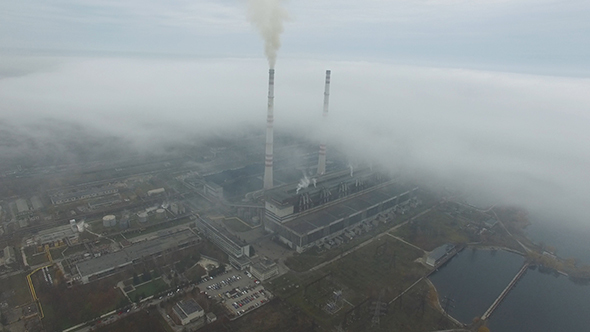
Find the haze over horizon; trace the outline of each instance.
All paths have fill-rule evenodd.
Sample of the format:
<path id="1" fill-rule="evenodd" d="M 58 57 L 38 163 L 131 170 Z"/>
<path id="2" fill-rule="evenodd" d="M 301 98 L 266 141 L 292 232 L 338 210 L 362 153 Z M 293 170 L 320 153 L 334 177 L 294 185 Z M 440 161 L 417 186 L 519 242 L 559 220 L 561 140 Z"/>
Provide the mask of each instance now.
<path id="1" fill-rule="evenodd" d="M 590 169 L 590 22 L 590 3 L 579 1 L 488 0 L 475 3 L 458 0 L 411 2 L 366 1 L 362 3 L 347 1 L 301 1 L 284 3 L 289 12 L 277 61 L 275 126 L 279 130 L 291 130 L 312 138 L 319 137 L 324 69 L 333 70 L 330 112 L 330 145 L 337 145 L 354 155 L 429 181 L 449 183 L 489 196 L 491 201 L 522 204 L 531 208 L 551 210 L 574 222 L 587 224 Z M 175 1 L 166 3 L 130 1 L 93 1 L 80 5 L 70 0 L 52 4 L 41 2 L 6 2 L 0 5 L 0 111 L 7 126 L 43 143 L 54 139 L 40 132 L 30 131 L 25 125 L 53 118 L 93 128 L 97 133 L 124 138 L 134 146 L 142 147 L 181 142 L 185 145 L 187 137 L 245 126 L 263 129 L 265 117 L 267 64 L 263 57 L 263 44 L 247 20 L 245 1 Z M 15 148 L 3 143 L 0 153 Z"/>

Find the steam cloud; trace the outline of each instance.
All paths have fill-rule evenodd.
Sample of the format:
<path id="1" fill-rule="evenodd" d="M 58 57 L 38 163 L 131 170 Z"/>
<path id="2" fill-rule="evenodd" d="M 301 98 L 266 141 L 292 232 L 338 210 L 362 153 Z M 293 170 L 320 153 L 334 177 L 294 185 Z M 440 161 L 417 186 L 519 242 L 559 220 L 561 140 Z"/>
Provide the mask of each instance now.
<path id="1" fill-rule="evenodd" d="M 248 17 L 252 24 L 257 28 L 264 40 L 265 44 L 265 53 L 269 63 L 270 68 L 274 68 L 276 61 L 277 52 L 281 45 L 280 40 L 280 35 L 283 31 L 283 21 L 288 17 L 287 12 L 282 5 L 282 0 L 248 0 Z"/>
<path id="2" fill-rule="evenodd" d="M 299 182 L 296 189 L 296 194 L 298 194 L 300 190 L 309 187 L 309 185 L 313 183 L 313 186 L 316 187 L 317 181 L 317 179 L 315 178 L 309 178 L 307 174 L 304 173 L 304 176 Z"/>

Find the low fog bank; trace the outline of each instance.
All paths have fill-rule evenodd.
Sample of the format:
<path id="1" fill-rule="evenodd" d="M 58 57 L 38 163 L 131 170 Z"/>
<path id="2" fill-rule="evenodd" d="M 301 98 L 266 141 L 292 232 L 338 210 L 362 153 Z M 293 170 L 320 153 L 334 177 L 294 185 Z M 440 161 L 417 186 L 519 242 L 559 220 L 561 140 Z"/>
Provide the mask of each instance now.
<path id="1" fill-rule="evenodd" d="M 351 154 L 351 160 L 371 160 L 388 168 L 392 172 L 417 179 L 426 185 L 447 186 L 464 190 L 482 198 L 483 202 L 524 205 L 536 211 L 549 211 L 570 222 L 587 223 L 590 172 L 590 79 L 571 78 L 456 69 L 396 66 L 373 63 L 343 62 L 322 63 L 315 61 L 280 59 L 277 64 L 275 95 L 275 123 L 277 131 L 290 132 L 316 140 L 322 135 L 328 135 L 331 146 L 337 146 Z M 65 135 L 85 136 L 85 134 L 110 137 L 109 145 L 129 146 L 130 151 L 164 150 L 176 144 L 191 144 L 205 137 L 246 132 L 253 128 L 263 133 L 266 114 L 267 73 L 266 62 L 260 59 L 187 60 L 94 58 L 29 58 L 17 66 L 9 59 L 0 64 L 0 108 L 3 120 L 1 154 L 25 150 L 34 143 L 17 148 L 10 143 L 14 133 L 27 133 L 33 142 L 48 144 Z M 332 88 L 329 120 L 326 129 L 320 130 L 324 69 L 332 69 Z M 31 129 L 31 123 L 48 123 L 46 119 L 67 124 L 50 133 Z M 88 129 L 76 131 L 77 125 Z"/>

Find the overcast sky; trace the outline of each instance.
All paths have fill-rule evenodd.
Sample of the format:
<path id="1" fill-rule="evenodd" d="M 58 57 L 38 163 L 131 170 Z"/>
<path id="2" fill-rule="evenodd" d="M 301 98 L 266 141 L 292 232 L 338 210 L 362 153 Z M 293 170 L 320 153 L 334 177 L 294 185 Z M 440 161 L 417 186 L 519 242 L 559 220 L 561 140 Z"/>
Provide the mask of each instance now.
<path id="1" fill-rule="evenodd" d="M 392 169 L 439 181 L 451 181 L 493 196 L 495 200 L 566 212 L 568 217 L 587 224 L 590 171 L 590 2 L 545 0 L 428 0 L 414 1 L 356 0 L 294 0 L 283 3 L 289 14 L 278 55 L 275 100 L 277 130 L 294 129 L 313 138 L 318 136 L 323 94 L 324 69 L 333 69 L 330 123 L 331 144 L 341 146 L 361 158 L 373 159 Z M 247 19 L 246 1 L 59 0 L 53 1 L 0 1 L 0 115 L 13 126 L 52 117 L 85 124 L 109 134 L 120 135 L 140 145 L 157 140 L 185 139 L 183 133 L 210 132 L 250 124 L 265 128 L 267 66 L 262 40 Z"/>
<path id="2" fill-rule="evenodd" d="M 590 45 L 590 2 L 582 0 L 424 0 L 295 0 L 284 2 L 290 17 L 285 27 L 280 57 L 314 58 L 337 60 L 379 60 L 388 62 L 485 68 L 503 68 L 514 71 L 531 71 L 577 75 L 589 73 Z M 3 52 L 28 51 L 83 54 L 126 53 L 133 54 L 159 54 L 207 57 L 260 57 L 262 43 L 245 18 L 247 0 L 173 0 L 165 1 L 143 0 L 49 0 L 0 1 L 0 46 Z"/>

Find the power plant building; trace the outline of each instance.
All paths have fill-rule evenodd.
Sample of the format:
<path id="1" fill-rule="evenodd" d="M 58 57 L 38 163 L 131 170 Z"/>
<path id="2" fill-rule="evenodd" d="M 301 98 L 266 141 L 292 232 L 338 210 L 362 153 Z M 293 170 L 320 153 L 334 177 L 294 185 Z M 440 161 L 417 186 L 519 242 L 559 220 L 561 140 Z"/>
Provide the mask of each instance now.
<path id="1" fill-rule="evenodd" d="M 347 172 L 332 174 L 320 179 L 315 185 L 298 191 L 294 186 L 277 188 L 267 192 L 265 207 L 265 221 L 264 226 L 266 230 L 276 233 L 281 241 L 300 252 L 357 227 L 363 222 L 377 218 L 381 214 L 385 214 L 399 205 L 409 203 L 418 187 L 411 188 L 387 179 L 379 173 L 365 169 L 352 176 Z"/>

